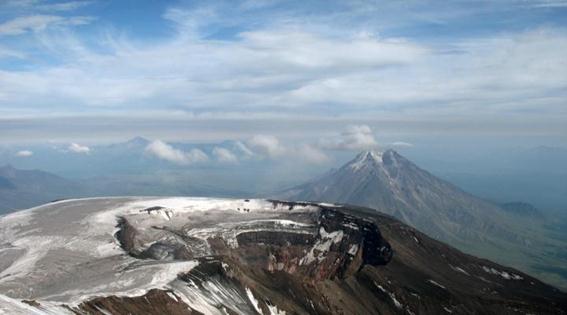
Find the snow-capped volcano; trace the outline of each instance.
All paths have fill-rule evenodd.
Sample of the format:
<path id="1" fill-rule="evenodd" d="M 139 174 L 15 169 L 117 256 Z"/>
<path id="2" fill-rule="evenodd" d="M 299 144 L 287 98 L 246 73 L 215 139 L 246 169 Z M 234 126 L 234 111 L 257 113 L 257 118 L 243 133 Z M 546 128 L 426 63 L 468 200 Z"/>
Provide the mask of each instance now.
<path id="1" fill-rule="evenodd" d="M 367 314 L 514 313 L 564 314 L 566 295 L 521 272 L 461 253 L 389 217 L 368 209 L 338 206 L 330 204 L 302 203 L 255 199 L 151 198 L 96 198 L 61 201 L 0 217 L 0 314 L 7 314 L 270 314 Z"/>
<path id="2" fill-rule="evenodd" d="M 491 237 L 513 241 L 520 237 L 507 230 L 506 214 L 497 206 L 470 195 L 457 187 L 430 174 L 393 150 L 380 151 L 368 151 L 360 153 L 352 160 L 340 168 L 304 185 L 298 186 L 282 193 L 278 197 L 293 200 L 305 200 L 333 202 L 371 207 L 392 215 L 436 238 L 455 244 L 459 244 L 481 240 Z"/>

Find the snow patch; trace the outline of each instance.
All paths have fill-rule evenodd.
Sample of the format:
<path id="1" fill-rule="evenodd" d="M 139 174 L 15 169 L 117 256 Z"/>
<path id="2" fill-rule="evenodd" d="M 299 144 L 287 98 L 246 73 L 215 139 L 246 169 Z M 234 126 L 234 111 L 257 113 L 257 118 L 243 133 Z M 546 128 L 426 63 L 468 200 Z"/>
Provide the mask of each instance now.
<path id="1" fill-rule="evenodd" d="M 351 222 L 347 222 L 349 223 L 344 223 L 343 226 L 353 230 L 359 230 L 359 227 L 355 224 Z"/>
<path id="2" fill-rule="evenodd" d="M 167 295 L 172 299 L 177 302 L 179 301 L 176 295 L 172 292 L 167 292 Z"/>
<path id="3" fill-rule="evenodd" d="M 446 290 L 446 287 L 438 283 L 431 279 L 427 280 L 427 281 L 434 285 Z"/>
<path id="4" fill-rule="evenodd" d="M 348 253 L 349 254 L 353 256 L 355 256 L 357 254 L 358 250 L 358 245 L 356 244 L 351 244 L 349 248 Z"/>
<path id="5" fill-rule="evenodd" d="M 251 290 L 247 287 L 246 288 L 246 293 L 248 298 L 250 302 L 258 313 L 258 314 L 262 314 L 262 311 L 259 305 L 259 304 L 258 300 L 256 300 Z"/>
<path id="6" fill-rule="evenodd" d="M 464 274 L 468 276 L 470 276 L 470 274 L 466 271 L 463 269 L 459 267 L 456 267 L 450 264 L 449 263 L 450 268 L 456 271 Z"/>
<path id="7" fill-rule="evenodd" d="M 317 241 L 307 254 L 300 261 L 299 265 L 305 265 L 310 264 L 316 260 L 321 261 L 326 258 L 325 254 L 329 251 L 332 244 L 340 243 L 344 235 L 344 231 L 340 230 L 328 233 L 322 226 L 319 231 L 320 238 Z"/>
<path id="8" fill-rule="evenodd" d="M 387 294 L 393 302 L 396 307 L 400 309 L 404 308 L 403 307 L 403 303 L 402 305 L 396 298 L 395 294 L 386 290 L 386 289 L 374 281 L 375 286 L 382 291 L 382 292 Z"/>
<path id="9" fill-rule="evenodd" d="M 482 269 L 486 272 L 491 274 L 498 275 L 507 280 L 523 280 L 523 277 L 519 275 L 511 273 L 505 272 L 507 271 L 499 271 L 493 268 L 485 266 L 482 266 Z"/>
<path id="10" fill-rule="evenodd" d="M 268 303 L 268 309 L 270 313 L 270 315 L 286 315 L 286 312 L 282 310 L 280 310 L 274 305 L 269 305 Z"/>

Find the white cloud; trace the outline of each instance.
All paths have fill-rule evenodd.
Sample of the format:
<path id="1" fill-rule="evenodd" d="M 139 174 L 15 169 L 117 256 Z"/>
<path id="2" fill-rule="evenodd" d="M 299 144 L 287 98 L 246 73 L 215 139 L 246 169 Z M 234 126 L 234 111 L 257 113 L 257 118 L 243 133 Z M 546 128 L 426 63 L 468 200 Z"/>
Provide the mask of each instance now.
<path id="1" fill-rule="evenodd" d="M 193 149 L 188 152 L 176 149 L 167 143 L 160 140 L 155 140 L 150 143 L 146 148 L 146 152 L 159 158 L 167 161 L 182 165 L 205 162 L 208 161 L 208 156 L 202 151 L 198 149 Z"/>
<path id="2" fill-rule="evenodd" d="M 279 141 L 277 137 L 269 135 L 256 135 L 247 141 L 247 145 L 254 151 L 261 155 L 266 156 L 272 158 L 278 157 L 286 153 L 286 149 Z"/>
<path id="3" fill-rule="evenodd" d="M 406 142 L 401 141 L 397 141 L 390 144 L 393 146 L 398 147 L 413 147 L 414 145 L 414 144 Z"/>
<path id="4" fill-rule="evenodd" d="M 70 26 L 83 25 L 92 22 L 93 18 L 84 16 L 66 17 L 51 15 L 31 15 L 29 16 L 18 17 L 0 24 L 0 35 L 20 35 L 29 32 L 39 32 L 53 26 Z"/>
<path id="5" fill-rule="evenodd" d="M 374 135 L 370 127 L 366 125 L 350 125 L 340 134 L 333 138 L 325 138 L 320 140 L 319 146 L 326 149 L 341 150 L 362 150 L 374 148 L 378 146 Z"/>
<path id="6" fill-rule="evenodd" d="M 216 160 L 222 163 L 233 164 L 234 164 L 238 163 L 238 159 L 236 155 L 229 150 L 224 148 L 218 147 L 213 148 L 213 149 L 212 153 Z"/>
<path id="7" fill-rule="evenodd" d="M 16 156 L 21 157 L 29 157 L 33 155 L 33 152 L 29 150 L 21 150 L 16 153 Z"/>
<path id="8" fill-rule="evenodd" d="M 68 147 L 67 149 L 71 152 L 79 154 L 89 154 L 91 150 L 90 149 L 88 146 L 81 145 L 76 143 L 71 143 Z"/>

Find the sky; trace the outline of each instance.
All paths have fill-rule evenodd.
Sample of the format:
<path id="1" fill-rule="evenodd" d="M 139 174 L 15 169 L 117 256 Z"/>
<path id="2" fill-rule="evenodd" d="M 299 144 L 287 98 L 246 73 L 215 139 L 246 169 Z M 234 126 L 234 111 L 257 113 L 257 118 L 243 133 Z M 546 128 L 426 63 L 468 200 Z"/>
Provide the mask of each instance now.
<path id="1" fill-rule="evenodd" d="M 430 1 L 275 1 L 107 1 L 0 0 L 0 143 L 28 143 L 63 141 L 80 146 L 143 136 L 156 140 L 154 149 L 163 151 L 167 142 L 183 140 L 197 142 L 239 140 L 257 146 L 271 155 L 281 154 L 283 143 L 294 143 L 295 152 L 306 152 L 316 160 L 324 160 L 323 151 L 330 149 L 356 150 L 379 145 L 409 146 L 441 139 L 456 143 L 465 138 L 480 142 L 519 143 L 528 138 L 534 144 L 563 145 L 567 144 L 567 0 Z M 226 152 L 216 152 L 220 156 L 230 160 Z"/>

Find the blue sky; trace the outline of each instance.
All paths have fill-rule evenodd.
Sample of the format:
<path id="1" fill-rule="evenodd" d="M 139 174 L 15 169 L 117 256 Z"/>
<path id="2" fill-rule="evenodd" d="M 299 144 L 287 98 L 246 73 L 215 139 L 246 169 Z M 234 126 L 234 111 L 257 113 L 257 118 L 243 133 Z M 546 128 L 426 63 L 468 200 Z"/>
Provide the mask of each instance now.
<path id="1" fill-rule="evenodd" d="M 217 141 L 265 136 L 308 143 L 329 143 L 328 137 L 336 136 L 335 143 L 349 130 L 370 129 L 373 135 L 386 135 L 391 142 L 402 141 L 420 134 L 432 137 L 447 130 L 456 135 L 511 135 L 537 137 L 564 144 L 567 124 L 567 0 L 511 1 L 240 1 L 88 1 L 0 0 L 0 141 L 21 143 L 43 141 L 101 142 L 141 135 L 155 139 L 201 141 Z"/>

